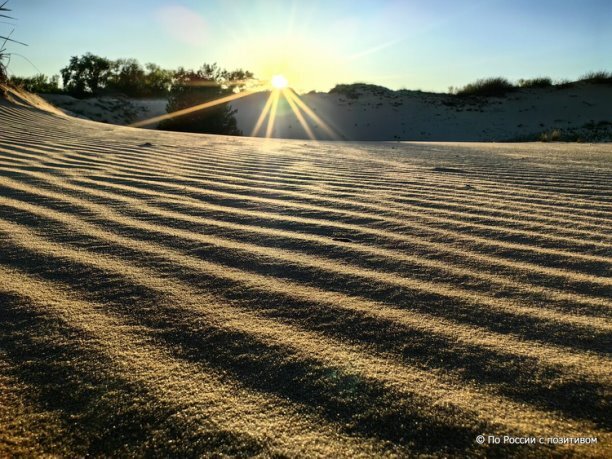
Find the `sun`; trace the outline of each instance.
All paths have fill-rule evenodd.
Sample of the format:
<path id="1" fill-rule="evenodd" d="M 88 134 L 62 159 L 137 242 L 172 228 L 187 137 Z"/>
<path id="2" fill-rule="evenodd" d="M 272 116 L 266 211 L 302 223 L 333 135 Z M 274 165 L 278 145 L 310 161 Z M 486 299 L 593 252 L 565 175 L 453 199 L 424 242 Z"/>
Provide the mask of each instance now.
<path id="1" fill-rule="evenodd" d="M 287 87 L 288 85 L 288 81 L 286 77 L 282 75 L 278 74 L 279 75 L 274 75 L 271 80 L 271 83 L 274 89 L 283 89 Z"/>

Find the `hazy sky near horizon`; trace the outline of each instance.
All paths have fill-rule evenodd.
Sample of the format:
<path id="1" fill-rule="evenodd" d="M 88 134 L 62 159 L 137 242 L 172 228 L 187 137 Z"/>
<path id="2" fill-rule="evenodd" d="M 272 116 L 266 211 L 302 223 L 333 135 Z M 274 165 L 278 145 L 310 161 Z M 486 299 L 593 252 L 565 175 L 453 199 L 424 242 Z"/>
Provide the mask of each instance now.
<path id="1" fill-rule="evenodd" d="M 110 58 L 135 57 L 142 63 L 153 62 L 168 68 L 197 68 L 203 63 L 217 62 L 227 69 L 242 68 L 253 71 L 258 78 L 267 79 L 280 72 L 298 90 L 328 90 L 337 83 L 366 82 L 397 88 L 445 91 L 450 86 L 460 86 L 480 77 L 505 76 L 511 79 L 549 75 L 555 79 L 575 79 L 589 70 L 612 69 L 612 0 L 336 0 L 185 0 L 173 1 L 151 0 L 11 0 L 12 15 L 18 18 L 12 25 L 0 23 L 0 33 L 15 28 L 13 38 L 29 43 L 28 48 L 12 44 L 8 50 L 26 56 L 37 68 L 18 55 L 12 56 L 9 71 L 16 75 L 57 74 L 72 56 L 90 52 Z"/>

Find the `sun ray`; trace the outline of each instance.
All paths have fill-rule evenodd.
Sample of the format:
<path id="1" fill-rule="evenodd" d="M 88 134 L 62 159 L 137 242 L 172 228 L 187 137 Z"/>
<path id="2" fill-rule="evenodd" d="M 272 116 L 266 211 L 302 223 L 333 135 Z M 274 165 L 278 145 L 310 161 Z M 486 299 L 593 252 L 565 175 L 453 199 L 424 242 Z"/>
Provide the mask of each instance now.
<path id="1" fill-rule="evenodd" d="M 264 122 L 266 117 L 270 111 L 273 102 L 274 92 L 275 91 L 271 91 L 269 96 L 263 109 L 251 133 L 252 137 L 256 136 L 262 126 Z"/>
<path id="2" fill-rule="evenodd" d="M 282 92 L 283 96 L 284 96 L 302 127 L 308 136 L 312 140 L 316 140 L 315 136 L 307 122 L 304 118 L 299 108 L 293 100 L 288 94 L 289 90 L 283 88 Z"/>
<path id="3" fill-rule="evenodd" d="M 280 93 L 278 89 L 273 92 L 273 99 L 269 117 L 268 118 L 268 123 L 266 133 L 266 139 L 271 137 L 274 126 L 278 104 Z"/>
<path id="4" fill-rule="evenodd" d="M 312 140 L 316 140 L 316 136 L 304 115 L 305 114 L 316 123 L 328 134 L 331 139 L 338 139 L 341 137 L 324 121 L 297 95 L 293 89 L 287 87 L 272 90 L 253 129 L 251 136 L 256 136 L 263 126 L 267 118 L 266 138 L 272 137 L 274 129 L 280 96 L 284 97 L 307 135 Z M 173 112 L 132 123 L 129 127 L 141 127 L 157 123 L 161 121 L 186 115 L 215 106 L 233 101 L 255 93 L 256 89 L 249 89 L 241 92 Z"/>
<path id="5" fill-rule="evenodd" d="M 286 92 L 286 97 L 288 101 L 291 100 L 300 108 L 312 119 L 319 125 L 323 128 L 324 131 L 329 135 L 331 139 L 338 139 L 341 137 L 325 122 L 311 109 L 306 105 L 292 89 L 288 89 Z"/>
<path id="6" fill-rule="evenodd" d="M 239 99 L 252 94 L 256 91 L 252 90 L 247 90 L 241 92 L 190 107 L 173 112 L 143 120 L 130 124 L 129 127 L 141 127 L 149 125 L 168 119 L 183 116 L 197 111 L 202 110 L 218 105 L 233 101 L 234 100 Z"/>

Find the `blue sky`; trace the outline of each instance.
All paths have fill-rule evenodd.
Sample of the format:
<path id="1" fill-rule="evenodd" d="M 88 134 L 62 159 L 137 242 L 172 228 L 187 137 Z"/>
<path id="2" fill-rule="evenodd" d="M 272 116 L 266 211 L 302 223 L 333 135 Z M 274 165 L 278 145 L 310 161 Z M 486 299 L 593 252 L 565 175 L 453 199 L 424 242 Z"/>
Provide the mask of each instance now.
<path id="1" fill-rule="evenodd" d="M 540 76 L 574 79 L 590 70 L 612 70 L 612 0 L 490 0 L 486 1 L 436 0 L 321 1 L 317 0 L 193 0 L 189 1 L 133 0 L 10 0 L 9 5 L 18 19 L 13 26 L 0 23 L 1 33 L 16 28 L 13 37 L 29 44 L 27 48 L 11 44 L 10 51 L 26 56 L 37 68 L 16 54 L 11 60 L 10 71 L 17 75 L 57 74 L 71 56 L 90 52 L 111 58 L 134 57 L 142 63 L 154 62 L 166 67 L 198 67 L 205 62 L 216 62 L 229 69 L 246 68 L 264 80 L 278 73 L 286 75 L 291 85 L 300 90 L 327 90 L 336 84 L 362 81 L 397 88 L 445 91 L 449 86 L 460 86 L 480 77 L 505 76 L 511 79 Z"/>

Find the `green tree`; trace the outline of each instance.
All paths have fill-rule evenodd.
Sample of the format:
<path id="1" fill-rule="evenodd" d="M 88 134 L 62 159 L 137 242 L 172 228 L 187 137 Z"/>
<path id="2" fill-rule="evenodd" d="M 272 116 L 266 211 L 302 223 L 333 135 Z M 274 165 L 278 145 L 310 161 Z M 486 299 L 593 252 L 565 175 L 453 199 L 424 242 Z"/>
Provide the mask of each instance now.
<path id="1" fill-rule="evenodd" d="M 152 63 L 148 63 L 144 65 L 146 70 L 145 79 L 146 96 L 164 96 L 168 95 L 172 86 L 175 76 L 175 72 L 171 70 L 167 70 L 162 68 L 156 64 Z"/>
<path id="2" fill-rule="evenodd" d="M 32 77 L 22 77 L 12 76 L 9 81 L 14 85 L 33 93 L 60 93 L 61 91 L 59 87 L 59 76 L 55 75 L 48 77 L 43 74 L 38 74 Z"/>
<path id="3" fill-rule="evenodd" d="M 143 69 L 136 59 L 119 59 L 111 63 L 111 72 L 108 81 L 108 88 L 116 90 L 130 96 L 141 97 L 146 94 L 146 84 L 145 73 Z"/>
<path id="4" fill-rule="evenodd" d="M 66 91 L 77 96 L 83 96 L 89 94 L 97 94 L 101 88 L 105 88 L 111 75 L 113 63 L 109 60 L 91 53 L 88 53 L 80 57 L 76 55 L 72 57 L 67 67 L 62 68 L 60 72 L 63 80 L 64 87 Z"/>
<path id="5" fill-rule="evenodd" d="M 217 64 L 205 65 L 197 71 L 180 69 L 175 72 L 175 80 L 168 99 L 167 112 L 170 113 L 187 108 L 193 107 L 203 103 L 219 99 L 240 91 L 244 89 L 253 77 L 251 72 L 240 70 L 230 72 L 219 68 Z M 235 117 L 236 110 L 231 108 L 230 104 L 226 103 L 188 114 L 169 119 L 160 123 L 159 129 L 190 132 L 236 135 L 241 135 Z"/>

